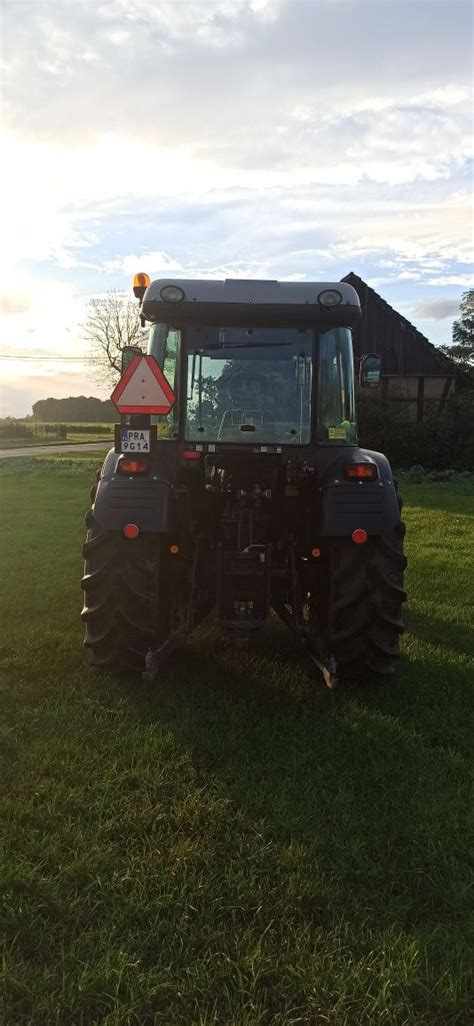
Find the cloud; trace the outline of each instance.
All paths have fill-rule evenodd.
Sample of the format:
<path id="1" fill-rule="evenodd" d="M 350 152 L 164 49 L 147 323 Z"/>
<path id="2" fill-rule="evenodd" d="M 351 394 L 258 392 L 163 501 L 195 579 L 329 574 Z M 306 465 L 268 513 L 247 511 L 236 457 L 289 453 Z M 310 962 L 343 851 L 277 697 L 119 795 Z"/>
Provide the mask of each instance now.
<path id="1" fill-rule="evenodd" d="M 106 261 L 102 269 L 105 273 L 132 276 L 137 273 L 142 268 L 146 268 L 146 272 L 156 276 L 168 273 L 179 274 L 183 269 L 179 261 L 175 260 L 166 253 L 159 251 L 154 251 L 139 255 L 131 254 L 127 256 Z"/>
<path id="2" fill-rule="evenodd" d="M 308 3 L 303 0 L 283 0 L 266 4 L 244 0 L 208 0 L 204 3 L 158 1 L 148 6 L 137 0 L 108 0 L 94 4 L 36 0 L 28 19 L 18 18 L 15 3 L 4 10 L 5 66 L 2 85 L 7 116 L 12 130 L 39 139 L 78 145 L 96 140 L 105 134 L 147 140 L 159 147 L 181 146 L 224 154 L 226 162 L 251 167 L 255 159 L 272 161 L 272 142 L 279 143 L 278 127 L 290 132 L 293 111 L 306 108 L 315 127 L 331 113 L 346 117 L 355 111 L 412 104 L 418 96 L 429 109 L 431 94 L 438 109 L 444 92 L 455 119 L 470 87 L 470 4 L 457 2 L 454 17 L 452 4 L 412 1 L 409 6 L 409 31 L 399 3 L 379 2 Z M 422 121 L 410 122 L 416 131 L 405 135 L 405 144 L 416 147 Z M 384 126 L 385 115 L 374 118 L 374 132 Z M 324 124 L 319 157 L 324 156 Z M 382 75 L 377 55 L 384 54 Z M 397 151 L 397 164 L 404 155 Z"/>
<path id="3" fill-rule="evenodd" d="M 141 268 L 153 278 L 174 277 L 209 279 L 238 278 L 246 279 L 264 277 L 265 263 L 260 260 L 235 261 L 227 262 L 195 263 L 189 260 L 183 262 L 170 256 L 166 253 L 159 251 L 139 255 L 131 254 L 119 259 L 108 261 L 104 264 L 103 269 L 106 273 L 114 274 L 118 273 L 131 278 Z M 298 275 L 293 273 L 290 278 L 297 280 Z"/>
<path id="4" fill-rule="evenodd" d="M 417 303 L 413 310 L 413 315 L 430 320 L 441 320 L 454 317 L 459 314 L 459 299 L 448 300 L 450 299 L 442 300 L 424 300 Z"/>
<path id="5" fill-rule="evenodd" d="M 25 313 L 30 309 L 31 303 L 30 298 L 18 289 L 11 288 L 7 291 L 0 293 L 0 315 L 9 316 L 14 316 Z"/>
<path id="6" fill-rule="evenodd" d="M 472 272 L 464 274 L 456 274 L 440 275 L 436 277 L 429 278 L 426 283 L 433 286 L 447 286 L 451 285 L 460 286 L 467 289 L 473 287 L 473 276 Z"/>
<path id="7" fill-rule="evenodd" d="M 3 381 L 0 390 L 0 416 L 24 417 L 32 414 L 32 404 L 38 400 L 48 397 L 61 398 L 73 395 L 92 395 L 102 398 L 109 398 L 110 389 L 97 387 L 85 371 L 62 371 L 53 367 L 47 374 L 40 375 L 32 368 L 20 368 L 18 375 Z"/>
<path id="8" fill-rule="evenodd" d="M 143 269 L 153 276 L 228 277 L 335 280 L 352 269 L 381 289 L 396 306 L 450 299 L 465 286 L 471 257 L 469 221 L 470 164 L 471 6 L 442 0 L 318 0 L 318 4 L 300 0 L 156 0 L 152 5 L 139 0 L 35 0 L 21 19 L 13 2 L 3 11 L 4 59 L 2 86 L 7 129 L 2 160 L 4 187 L 2 290 L 7 298 L 0 324 L 0 342 L 12 352 L 82 353 L 79 328 L 87 297 L 110 288 L 128 289 L 132 274 Z"/>
<path id="9" fill-rule="evenodd" d="M 1 353 L 10 355 L 15 353 L 22 357 L 32 356 L 38 358 L 48 356 L 66 357 L 83 356 L 83 352 L 78 325 L 82 321 L 85 311 L 85 304 L 76 294 L 71 284 L 63 282 L 53 282 L 39 278 L 35 281 L 29 278 L 24 280 L 24 290 L 21 295 L 25 300 L 23 309 L 18 309 L 15 316 L 0 310 L 0 345 Z M 12 374 L 12 364 L 2 364 L 2 376 Z"/>
<path id="10" fill-rule="evenodd" d="M 296 250 L 302 225 L 361 256 L 363 252 L 351 227 L 359 215 L 368 222 L 358 234 L 367 239 L 370 222 L 380 215 L 383 186 L 389 211 L 383 228 L 373 231 L 382 244 L 385 228 L 389 229 L 389 254 L 400 252 L 406 230 L 411 249 L 426 225 L 426 199 L 437 185 L 467 179 L 470 142 L 470 4 L 447 4 L 410 1 L 410 32 L 397 3 L 282 0 L 213 0 L 143 4 L 142 0 L 98 0 L 98 4 L 36 0 L 29 19 L 18 19 L 13 4 L 5 10 L 5 63 L 3 86 L 9 129 L 3 165 L 5 176 L 4 251 L 10 260 L 52 261 L 64 271 L 104 269 L 109 276 L 125 274 L 124 259 L 132 260 L 130 245 L 100 254 L 102 237 L 113 237 L 112 213 L 118 226 L 133 209 L 144 234 L 149 209 L 154 206 L 159 229 L 170 207 L 179 205 L 182 224 L 202 202 L 209 222 L 216 223 L 228 252 L 219 254 L 218 263 L 256 257 L 254 241 L 272 246 L 278 231 Z M 420 185 L 421 217 L 412 202 L 397 243 L 393 191 Z M 188 252 L 166 243 L 177 264 L 169 271 L 203 263 L 191 226 Z M 149 255 L 166 255 L 162 238 L 150 244 Z M 459 232 L 442 232 L 459 254 Z M 383 76 L 374 57 L 384 54 Z M 407 211 L 406 197 L 400 197 L 398 212 Z M 13 194 L 21 195 L 21 204 L 10 203 Z M 327 46 L 328 30 L 337 45 Z"/>

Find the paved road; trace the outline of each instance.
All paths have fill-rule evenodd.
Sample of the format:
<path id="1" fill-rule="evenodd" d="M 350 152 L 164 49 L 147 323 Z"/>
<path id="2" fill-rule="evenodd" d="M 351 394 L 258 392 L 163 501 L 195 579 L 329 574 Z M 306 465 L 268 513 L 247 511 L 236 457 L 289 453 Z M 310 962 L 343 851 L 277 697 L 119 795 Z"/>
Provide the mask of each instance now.
<path id="1" fill-rule="evenodd" d="M 57 445 L 41 446 L 33 446 L 14 449 L 0 450 L 0 459 L 22 456 L 30 456 L 42 454 L 65 452 L 94 451 L 110 449 L 113 445 L 113 442 L 94 442 L 89 443 L 84 443 Z"/>

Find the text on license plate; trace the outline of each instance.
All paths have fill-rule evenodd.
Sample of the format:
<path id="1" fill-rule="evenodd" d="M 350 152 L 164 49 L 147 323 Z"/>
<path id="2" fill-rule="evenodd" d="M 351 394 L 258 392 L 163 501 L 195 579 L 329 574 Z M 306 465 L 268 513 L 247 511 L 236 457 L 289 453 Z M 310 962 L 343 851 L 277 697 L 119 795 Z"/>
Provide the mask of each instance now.
<path id="1" fill-rule="evenodd" d="M 122 429 L 120 433 L 120 448 L 122 452 L 146 453 L 150 453 L 150 430 L 132 429 Z"/>

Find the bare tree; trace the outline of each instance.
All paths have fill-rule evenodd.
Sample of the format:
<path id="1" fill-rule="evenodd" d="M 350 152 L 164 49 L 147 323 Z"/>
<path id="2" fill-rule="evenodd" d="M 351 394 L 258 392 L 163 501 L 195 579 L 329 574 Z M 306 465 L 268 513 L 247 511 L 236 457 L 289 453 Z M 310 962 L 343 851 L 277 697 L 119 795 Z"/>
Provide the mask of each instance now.
<path id="1" fill-rule="evenodd" d="M 116 384 L 121 372 L 121 351 L 127 346 L 135 346 L 145 351 L 146 347 L 147 332 L 143 330 L 140 321 L 138 303 L 130 299 L 121 292 L 115 290 L 107 292 L 105 296 L 90 300 L 88 304 L 87 315 L 82 327 L 82 337 L 89 345 L 89 355 L 98 384 Z"/>

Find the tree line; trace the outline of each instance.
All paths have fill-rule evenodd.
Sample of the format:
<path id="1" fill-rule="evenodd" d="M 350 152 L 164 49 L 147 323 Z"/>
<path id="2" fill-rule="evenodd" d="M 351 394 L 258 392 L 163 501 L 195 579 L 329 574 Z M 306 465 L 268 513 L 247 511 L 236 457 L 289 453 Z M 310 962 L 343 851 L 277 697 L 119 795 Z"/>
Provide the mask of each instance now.
<path id="1" fill-rule="evenodd" d="M 60 399 L 50 398 L 39 400 L 32 406 L 34 418 L 41 422 L 78 422 L 111 423 L 117 419 L 117 412 L 111 400 L 103 400 L 93 397 L 78 396 Z"/>

